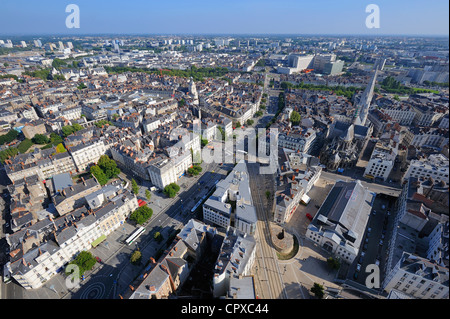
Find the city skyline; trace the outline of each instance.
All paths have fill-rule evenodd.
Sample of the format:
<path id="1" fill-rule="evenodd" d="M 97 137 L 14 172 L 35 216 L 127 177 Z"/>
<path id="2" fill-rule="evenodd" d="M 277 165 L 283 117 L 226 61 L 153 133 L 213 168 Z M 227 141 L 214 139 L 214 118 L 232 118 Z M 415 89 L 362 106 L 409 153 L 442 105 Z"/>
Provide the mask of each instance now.
<path id="1" fill-rule="evenodd" d="M 98 1 L 94 3 L 81 0 L 76 2 L 80 10 L 80 28 L 67 29 L 65 22 L 70 13 L 65 12 L 66 7 L 71 2 L 62 2 L 55 5 L 53 1 L 44 1 L 37 3 L 26 1 L 19 8 L 14 2 L 7 0 L 1 4 L 0 35 L 81 35 L 120 34 L 129 35 L 168 34 L 217 35 L 221 34 L 244 35 L 351 35 L 374 36 L 448 36 L 449 19 L 447 13 L 450 7 L 446 1 L 433 1 L 424 6 L 422 1 L 397 1 L 393 3 L 386 1 L 379 1 L 375 4 L 380 8 L 380 28 L 367 28 L 365 24 L 366 19 L 371 13 L 366 13 L 366 7 L 371 3 L 364 3 L 348 0 L 337 2 L 325 0 L 319 4 L 300 1 L 284 0 L 280 2 L 268 1 L 246 1 L 245 4 L 233 0 L 225 3 L 197 0 L 187 4 L 177 0 L 161 3 L 152 1 L 148 2 L 134 1 L 124 8 L 120 1 Z"/>

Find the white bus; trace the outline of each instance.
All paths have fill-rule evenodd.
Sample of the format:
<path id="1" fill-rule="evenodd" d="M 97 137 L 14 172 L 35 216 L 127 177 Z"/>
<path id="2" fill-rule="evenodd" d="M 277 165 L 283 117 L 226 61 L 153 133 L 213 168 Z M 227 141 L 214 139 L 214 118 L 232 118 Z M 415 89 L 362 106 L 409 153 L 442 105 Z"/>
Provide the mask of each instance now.
<path id="1" fill-rule="evenodd" d="M 125 242 L 127 245 L 131 245 L 142 233 L 146 230 L 145 227 L 140 227 L 130 235 L 125 241 Z"/>

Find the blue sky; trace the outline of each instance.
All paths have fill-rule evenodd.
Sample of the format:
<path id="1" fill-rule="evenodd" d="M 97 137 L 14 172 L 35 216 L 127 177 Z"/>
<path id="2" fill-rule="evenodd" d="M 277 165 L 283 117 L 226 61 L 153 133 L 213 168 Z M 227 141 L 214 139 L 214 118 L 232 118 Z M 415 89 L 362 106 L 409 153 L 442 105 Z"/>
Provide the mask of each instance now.
<path id="1" fill-rule="evenodd" d="M 224 1 L 208 0 L 81 0 L 0 0 L 0 34 L 20 35 L 25 34 L 96 34 L 100 33 L 145 34 L 355 34 L 378 35 L 392 34 L 409 35 L 448 35 L 449 21 L 449 2 L 445 0 L 367 0 L 250 0 L 230 0 Z M 66 17 L 70 14 L 65 12 L 66 5 L 74 3 L 80 7 L 80 29 L 68 29 L 65 25 Z M 368 29 L 365 25 L 366 17 L 370 14 L 365 12 L 366 5 L 373 3 L 380 7 L 380 29 Z"/>

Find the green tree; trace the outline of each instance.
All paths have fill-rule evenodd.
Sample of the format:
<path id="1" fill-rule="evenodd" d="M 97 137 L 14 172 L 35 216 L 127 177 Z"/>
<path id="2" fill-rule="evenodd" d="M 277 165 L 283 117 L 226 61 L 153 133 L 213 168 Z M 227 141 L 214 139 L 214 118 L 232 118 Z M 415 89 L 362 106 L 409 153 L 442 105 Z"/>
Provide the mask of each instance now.
<path id="1" fill-rule="evenodd" d="M 0 151 L 0 161 L 3 163 L 8 159 L 11 157 L 13 158 L 14 157 L 19 153 L 18 149 L 14 147 L 10 147 L 4 150 Z"/>
<path id="2" fill-rule="evenodd" d="M 63 139 L 57 134 L 53 132 L 50 135 L 50 140 L 52 144 L 52 145 L 56 145 L 62 143 L 63 141 Z"/>
<path id="3" fill-rule="evenodd" d="M 71 125 L 67 125 L 62 127 L 62 131 L 65 138 L 66 137 L 72 134 L 73 132 L 74 134 L 74 130 Z"/>
<path id="4" fill-rule="evenodd" d="M 146 205 L 144 205 L 140 207 L 132 213 L 130 215 L 130 220 L 132 220 L 141 225 L 145 223 L 148 219 L 150 219 L 153 213 L 153 210 Z"/>
<path id="5" fill-rule="evenodd" d="M 180 185 L 179 187 L 176 183 L 171 183 L 165 187 L 163 191 L 167 196 L 171 198 L 175 197 L 177 193 L 180 189 Z"/>
<path id="6" fill-rule="evenodd" d="M 19 134 L 15 129 L 11 129 L 8 133 L 0 136 L 0 145 L 2 145 L 6 143 L 10 143 L 17 138 Z"/>
<path id="7" fill-rule="evenodd" d="M 154 235 L 154 239 L 158 241 L 159 244 L 163 239 L 163 237 L 161 233 L 160 232 L 156 232 Z"/>
<path id="8" fill-rule="evenodd" d="M 97 262 L 95 258 L 90 252 L 86 251 L 81 251 L 73 261 L 68 264 L 73 264 L 78 266 L 79 270 L 79 275 L 80 277 L 87 271 L 91 270 Z M 66 274 L 69 274 L 73 272 L 73 271 L 69 273 L 66 270 Z"/>
<path id="9" fill-rule="evenodd" d="M 324 287 L 321 285 L 317 283 L 314 283 L 312 288 L 310 290 L 317 298 L 322 299 L 324 296 Z"/>
<path id="10" fill-rule="evenodd" d="M 334 270 L 335 270 L 339 269 L 340 265 L 340 261 L 339 260 L 332 257 L 330 257 L 327 259 L 327 263 L 330 268 Z"/>
<path id="11" fill-rule="evenodd" d="M 72 127 L 75 133 L 76 132 L 82 130 L 83 128 L 80 124 L 76 123 L 75 122 L 72 126 Z"/>
<path id="12" fill-rule="evenodd" d="M 188 171 L 187 171 L 189 175 L 194 176 L 200 175 L 199 174 L 202 170 L 202 169 L 200 165 L 193 165 L 192 167 L 188 168 Z"/>
<path id="13" fill-rule="evenodd" d="M 108 182 L 108 178 L 107 177 L 103 171 L 98 165 L 93 165 L 95 166 L 91 166 L 90 171 L 91 174 L 96 178 L 100 185 L 104 185 Z"/>
<path id="14" fill-rule="evenodd" d="M 116 162 L 114 160 L 110 159 L 108 155 L 102 155 L 99 160 L 97 164 L 103 171 L 107 178 L 109 179 L 117 177 L 118 174 L 120 174 L 120 170 L 117 166 Z"/>
<path id="15" fill-rule="evenodd" d="M 55 58 L 52 63 L 52 67 L 53 67 L 57 69 L 62 68 L 60 67 L 64 67 L 66 66 L 66 62 L 60 59 L 56 58 Z"/>
<path id="16" fill-rule="evenodd" d="M 142 253 L 138 250 L 137 250 L 133 252 L 130 259 L 131 263 L 135 264 L 139 264 L 141 261 L 142 257 Z"/>
<path id="17" fill-rule="evenodd" d="M 252 119 L 248 119 L 246 123 L 247 123 L 248 126 L 250 126 L 254 124 L 254 121 Z"/>
<path id="18" fill-rule="evenodd" d="M 137 183 L 134 178 L 131 181 L 132 191 L 136 196 L 139 192 L 139 187 Z"/>
<path id="19" fill-rule="evenodd" d="M 42 134 L 34 134 L 36 135 L 32 138 L 32 142 L 35 144 L 48 144 L 50 141 L 50 139 L 46 136 Z"/>
<path id="20" fill-rule="evenodd" d="M 17 148 L 19 152 L 23 154 L 27 152 L 29 148 L 33 145 L 33 142 L 31 140 L 26 138 L 19 144 Z"/>
<path id="21" fill-rule="evenodd" d="M 145 195 L 148 201 L 150 201 L 152 193 L 151 195 L 151 192 L 147 189 L 146 188 Z"/>
<path id="22" fill-rule="evenodd" d="M 296 111 L 295 110 L 293 111 L 292 112 L 290 116 L 290 122 L 293 123 L 291 124 L 295 126 L 299 124 L 300 124 L 301 118 L 300 114 Z"/>
<path id="23" fill-rule="evenodd" d="M 207 145 L 208 144 L 208 140 L 203 138 L 202 136 L 201 141 L 201 146 L 203 147 Z"/>
<path id="24" fill-rule="evenodd" d="M 59 143 L 56 147 L 56 152 L 59 153 L 63 153 L 67 151 L 62 143 Z"/>
<path id="25" fill-rule="evenodd" d="M 265 193 L 267 200 L 269 200 L 271 195 L 271 192 L 270 191 L 266 191 Z"/>

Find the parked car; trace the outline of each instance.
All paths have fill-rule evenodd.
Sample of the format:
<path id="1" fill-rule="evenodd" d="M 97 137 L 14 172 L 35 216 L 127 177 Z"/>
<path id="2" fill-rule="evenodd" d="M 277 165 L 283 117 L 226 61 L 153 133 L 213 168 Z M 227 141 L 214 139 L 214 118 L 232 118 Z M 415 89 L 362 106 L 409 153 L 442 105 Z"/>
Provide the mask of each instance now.
<path id="1" fill-rule="evenodd" d="M 356 269 L 358 272 L 361 270 L 361 264 L 358 263 Z"/>
<path id="2" fill-rule="evenodd" d="M 309 213 L 308 214 L 307 212 L 306 216 L 311 222 L 313 218 Z"/>
<path id="3" fill-rule="evenodd" d="M 383 241 L 384 240 L 380 239 L 379 244 L 381 247 L 383 245 Z"/>

